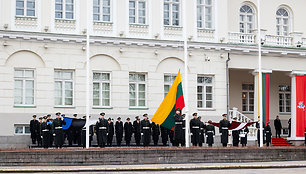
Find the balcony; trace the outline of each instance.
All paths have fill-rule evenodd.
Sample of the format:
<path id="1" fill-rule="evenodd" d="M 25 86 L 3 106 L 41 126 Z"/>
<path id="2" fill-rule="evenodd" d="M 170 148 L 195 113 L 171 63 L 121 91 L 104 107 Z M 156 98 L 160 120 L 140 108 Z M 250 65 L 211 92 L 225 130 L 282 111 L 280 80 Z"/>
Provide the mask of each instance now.
<path id="1" fill-rule="evenodd" d="M 266 35 L 265 37 L 265 41 L 264 45 L 272 46 L 276 46 L 289 47 L 293 46 L 293 37 L 287 36 L 278 36 Z"/>
<path id="2" fill-rule="evenodd" d="M 229 43 L 238 44 L 248 44 L 252 45 L 256 43 L 255 41 L 256 35 L 254 34 L 249 34 L 234 32 L 230 32 L 229 35 L 228 41 Z"/>

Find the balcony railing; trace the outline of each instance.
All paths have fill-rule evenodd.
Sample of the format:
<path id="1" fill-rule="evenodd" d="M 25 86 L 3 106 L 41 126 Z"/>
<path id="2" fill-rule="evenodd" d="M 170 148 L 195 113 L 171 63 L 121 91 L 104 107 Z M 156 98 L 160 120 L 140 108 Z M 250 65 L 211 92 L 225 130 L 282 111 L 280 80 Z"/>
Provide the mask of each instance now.
<path id="1" fill-rule="evenodd" d="M 264 43 L 265 45 L 276 46 L 285 46 L 283 47 L 293 46 L 293 37 L 287 36 L 278 36 L 266 35 L 265 38 L 265 43 Z"/>
<path id="2" fill-rule="evenodd" d="M 256 35 L 254 34 L 250 34 L 231 32 L 229 34 L 229 43 L 247 44 L 255 44 L 255 39 Z"/>

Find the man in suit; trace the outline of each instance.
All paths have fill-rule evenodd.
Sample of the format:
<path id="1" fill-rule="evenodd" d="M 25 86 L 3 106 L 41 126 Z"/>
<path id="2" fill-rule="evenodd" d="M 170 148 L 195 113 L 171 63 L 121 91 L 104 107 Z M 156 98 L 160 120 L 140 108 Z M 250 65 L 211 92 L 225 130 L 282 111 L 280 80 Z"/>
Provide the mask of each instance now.
<path id="1" fill-rule="evenodd" d="M 279 137 L 280 138 L 281 131 L 282 127 L 281 122 L 278 115 L 277 117 L 276 115 L 276 119 L 274 120 L 274 124 L 276 132 L 276 138 Z"/>

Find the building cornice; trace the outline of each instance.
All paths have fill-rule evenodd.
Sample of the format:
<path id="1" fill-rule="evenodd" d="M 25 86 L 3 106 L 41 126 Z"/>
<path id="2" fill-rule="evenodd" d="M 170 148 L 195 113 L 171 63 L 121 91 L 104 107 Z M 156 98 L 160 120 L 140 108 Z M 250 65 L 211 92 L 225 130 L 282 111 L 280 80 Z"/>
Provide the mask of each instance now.
<path id="1" fill-rule="evenodd" d="M 183 40 L 170 40 L 148 39 L 132 38 L 118 37 L 96 36 L 91 36 L 90 43 L 96 45 L 123 46 L 137 47 L 148 48 L 160 48 L 171 49 L 175 48 L 182 49 L 183 47 Z M 69 43 L 86 44 L 86 35 L 63 34 L 53 33 L 32 32 L 20 31 L 16 31 L 0 30 L 0 40 L 9 41 L 9 40 L 28 41 L 34 41 L 46 43 L 50 42 L 61 43 Z M 258 55 L 258 45 L 250 45 L 223 43 L 200 42 L 192 41 L 188 41 L 188 48 L 190 51 L 197 50 L 195 51 L 202 50 L 205 52 L 209 51 L 228 52 L 232 54 L 243 55 Z M 263 46 L 262 49 L 262 56 L 283 57 L 301 57 L 306 58 L 306 48 L 271 47 Z"/>

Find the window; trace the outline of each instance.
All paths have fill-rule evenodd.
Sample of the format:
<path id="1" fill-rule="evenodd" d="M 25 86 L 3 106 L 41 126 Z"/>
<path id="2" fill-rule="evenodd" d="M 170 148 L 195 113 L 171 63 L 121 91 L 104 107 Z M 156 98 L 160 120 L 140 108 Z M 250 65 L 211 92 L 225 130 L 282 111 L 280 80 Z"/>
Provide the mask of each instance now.
<path id="1" fill-rule="evenodd" d="M 164 96 L 165 98 L 168 93 L 176 77 L 176 74 L 165 74 L 164 77 Z"/>
<path id="2" fill-rule="evenodd" d="M 279 88 L 279 112 L 282 113 L 290 113 L 291 111 L 291 87 L 287 85 L 280 85 Z"/>
<path id="3" fill-rule="evenodd" d="M 242 84 L 242 111 L 247 112 L 254 112 L 254 85 L 252 84 Z"/>
<path id="4" fill-rule="evenodd" d="M 35 0 L 16 0 L 16 16 L 23 16 L 34 17 L 35 15 Z"/>
<path id="5" fill-rule="evenodd" d="M 93 20 L 95 21 L 110 22 L 111 14 L 111 4 L 110 0 L 93 0 Z"/>
<path id="6" fill-rule="evenodd" d="M 58 106 L 72 106 L 73 104 L 73 71 L 60 70 L 56 70 L 55 73 L 55 105 Z"/>
<path id="7" fill-rule="evenodd" d="M 164 0 L 164 25 L 173 26 L 179 26 L 180 24 L 180 19 L 179 21 L 180 15 L 180 0 Z"/>
<path id="8" fill-rule="evenodd" d="M 110 84 L 111 86 L 110 79 L 110 73 L 102 73 L 94 72 L 93 75 L 93 106 L 110 106 Z"/>
<path id="9" fill-rule="evenodd" d="M 200 108 L 213 108 L 213 77 L 209 76 L 199 76 L 197 79 L 197 107 Z"/>
<path id="10" fill-rule="evenodd" d="M 277 10 L 276 15 L 276 25 L 277 35 L 288 36 L 289 32 L 289 14 L 287 10 L 283 8 L 281 8 Z"/>
<path id="11" fill-rule="evenodd" d="M 254 23 L 255 19 L 254 18 L 255 14 L 253 9 L 248 5 L 243 5 L 240 9 L 240 24 L 239 22 L 240 33 L 252 33 L 252 31 L 254 28 Z"/>
<path id="12" fill-rule="evenodd" d="M 34 70 L 28 69 L 16 69 L 14 72 L 14 104 L 17 105 L 34 105 Z"/>
<path id="13" fill-rule="evenodd" d="M 74 19 L 74 0 L 55 0 L 55 18 L 58 19 Z"/>
<path id="14" fill-rule="evenodd" d="M 14 126 L 15 134 L 20 135 L 30 134 L 30 126 L 27 124 L 15 124 Z"/>
<path id="15" fill-rule="evenodd" d="M 212 29 L 212 0 L 197 0 L 197 27 L 200 28 Z"/>
<path id="16" fill-rule="evenodd" d="M 129 23 L 132 24 L 146 24 L 146 0 L 130 0 L 129 3 Z"/>
<path id="17" fill-rule="evenodd" d="M 145 107 L 146 105 L 146 75 L 141 73 L 130 73 L 129 76 L 129 106 L 132 107 Z"/>

